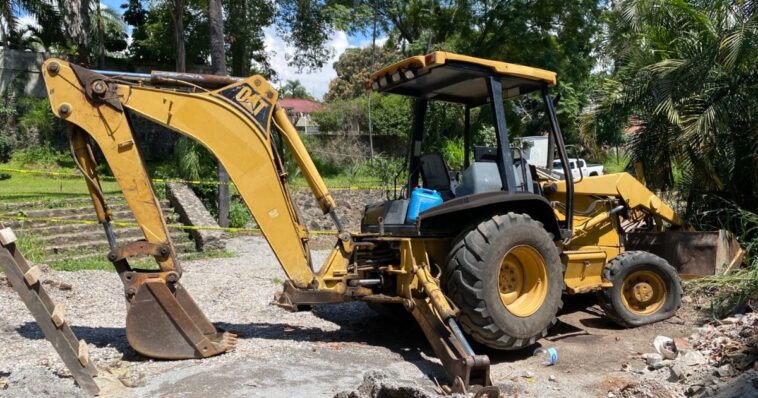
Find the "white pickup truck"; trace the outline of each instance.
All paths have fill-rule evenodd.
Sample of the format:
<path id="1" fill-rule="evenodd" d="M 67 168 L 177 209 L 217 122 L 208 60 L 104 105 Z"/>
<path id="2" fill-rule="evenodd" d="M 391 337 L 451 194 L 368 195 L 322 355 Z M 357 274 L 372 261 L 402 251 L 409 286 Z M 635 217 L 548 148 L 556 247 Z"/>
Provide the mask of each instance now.
<path id="1" fill-rule="evenodd" d="M 569 158 L 569 165 L 574 178 L 587 177 L 603 175 L 603 165 L 597 164 L 588 164 L 583 158 Z M 558 175 L 562 178 L 564 178 L 563 166 L 561 160 L 554 160 L 552 167 L 552 172 Z"/>
<path id="2" fill-rule="evenodd" d="M 531 164 L 545 169 L 548 162 L 548 137 L 544 136 L 528 136 L 514 139 L 516 147 L 520 149 L 524 157 Z M 603 175 L 603 165 L 597 164 L 588 164 L 583 158 L 569 158 L 570 168 L 575 179 L 580 178 L 580 169 L 582 177 Z M 564 174 L 561 160 L 554 160 L 550 172 L 555 177 L 563 179 Z"/>

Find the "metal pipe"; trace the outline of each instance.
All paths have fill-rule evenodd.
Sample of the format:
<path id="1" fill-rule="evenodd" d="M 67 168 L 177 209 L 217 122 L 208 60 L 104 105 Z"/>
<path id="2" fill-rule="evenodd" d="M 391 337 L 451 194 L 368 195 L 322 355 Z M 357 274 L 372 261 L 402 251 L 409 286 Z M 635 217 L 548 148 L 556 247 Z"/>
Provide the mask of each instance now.
<path id="1" fill-rule="evenodd" d="M 152 84 L 171 84 L 177 81 L 184 82 L 207 88 L 220 88 L 243 80 L 243 78 L 239 77 L 216 75 L 173 72 L 161 71 L 152 71 L 150 76 Z"/>
<path id="2" fill-rule="evenodd" d="M 495 132 L 496 130 L 498 157 L 497 162 L 503 190 L 511 194 L 517 192 L 515 179 L 514 164 L 509 142 L 504 110 L 502 94 L 502 84 L 499 77 L 492 76 L 486 79 L 493 113 L 495 120 Z"/>
<path id="3" fill-rule="evenodd" d="M 408 169 L 409 173 L 407 190 L 409 196 L 413 189 L 418 184 L 421 150 L 424 132 L 424 126 L 427 110 L 428 101 L 423 98 L 417 98 L 414 102 L 414 112 L 409 143 L 408 156 Z"/>
<path id="4" fill-rule="evenodd" d="M 343 223 L 342 222 L 338 215 L 333 208 L 329 211 L 329 214 L 336 226 L 338 231 L 340 233 L 344 231 Z"/>
<path id="5" fill-rule="evenodd" d="M 143 73 L 125 72 L 120 71 L 102 70 L 93 70 L 91 71 L 105 76 L 118 77 L 128 78 L 145 79 L 150 79 L 152 75 Z"/>
<path id="6" fill-rule="evenodd" d="M 570 233 L 573 233 L 573 199 L 574 195 L 573 176 L 570 170 L 568 157 L 555 110 L 554 105 L 550 96 L 547 85 L 543 84 L 541 88 L 542 96 L 546 106 L 551 128 L 551 132 L 554 137 L 556 146 L 558 150 L 564 172 L 566 187 L 566 225 Z"/>
<path id="7" fill-rule="evenodd" d="M 448 318 L 448 324 L 451 330 L 455 336 L 461 343 L 467 355 L 474 356 L 475 354 L 472 348 L 467 340 L 463 334 L 459 326 L 454 318 Z"/>
<path id="8" fill-rule="evenodd" d="M 109 245 L 110 249 L 114 249 L 117 247 L 117 243 L 114 232 L 113 231 L 109 221 L 105 219 L 102 223 Z"/>
<path id="9" fill-rule="evenodd" d="M 471 140 L 470 117 L 470 106 L 466 104 L 465 108 L 464 121 L 464 161 L 463 165 L 464 171 L 469 165 L 469 160 L 471 148 Z"/>
<path id="10" fill-rule="evenodd" d="M 93 70 L 93 72 L 110 77 L 116 77 L 127 80 L 149 80 L 151 84 L 174 85 L 181 85 L 180 82 L 188 83 L 205 88 L 219 88 L 244 80 L 242 77 L 226 76 L 203 74 L 186 73 L 162 71 L 151 71 L 151 74 L 104 70 Z"/>
<path id="11" fill-rule="evenodd" d="M 356 279 L 350 280 L 348 281 L 348 285 L 352 287 L 361 286 L 372 286 L 379 285 L 383 283 L 383 280 L 380 278 L 374 278 L 370 279 Z"/>

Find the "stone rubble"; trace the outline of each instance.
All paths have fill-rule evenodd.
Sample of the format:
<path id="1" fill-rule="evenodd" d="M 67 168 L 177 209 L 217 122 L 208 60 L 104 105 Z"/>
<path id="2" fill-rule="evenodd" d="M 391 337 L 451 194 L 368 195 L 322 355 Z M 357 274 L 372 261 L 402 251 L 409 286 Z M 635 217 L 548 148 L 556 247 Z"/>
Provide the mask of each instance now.
<path id="1" fill-rule="evenodd" d="M 656 337 L 654 345 L 659 352 L 642 354 L 641 359 L 645 360 L 647 367 L 643 373 L 648 380 L 657 382 L 665 380 L 676 391 L 675 396 L 698 397 L 731 397 L 733 391 L 739 391 L 738 396 L 751 397 L 758 397 L 758 362 L 758 313 L 749 313 L 703 325 L 688 337 L 672 339 L 664 336 Z M 647 393 L 634 386 L 627 386 L 625 392 L 630 391 L 633 396 L 658 396 L 657 392 Z M 617 396 L 628 396 L 617 391 L 611 391 Z M 737 380 L 744 380 L 739 386 Z M 670 360 L 663 358 L 670 357 L 675 353 Z"/>

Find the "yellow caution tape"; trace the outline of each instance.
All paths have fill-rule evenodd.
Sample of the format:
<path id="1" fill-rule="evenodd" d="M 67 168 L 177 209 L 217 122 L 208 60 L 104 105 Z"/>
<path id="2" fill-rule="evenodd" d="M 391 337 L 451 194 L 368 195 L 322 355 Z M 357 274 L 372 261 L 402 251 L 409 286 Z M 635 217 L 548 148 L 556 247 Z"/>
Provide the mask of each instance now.
<path id="1" fill-rule="evenodd" d="M 70 219 L 56 218 L 17 216 L 0 216 L 0 220 L 30 221 L 35 222 L 40 222 L 61 223 L 75 225 L 97 225 L 101 223 L 96 220 L 74 220 Z M 166 224 L 167 228 L 185 230 L 203 230 L 218 231 L 234 233 L 240 233 L 245 232 L 258 234 L 262 231 L 258 228 L 240 228 L 213 226 L 189 226 L 181 224 Z M 111 221 L 109 225 L 123 227 L 139 227 L 140 225 L 134 222 L 125 222 Z M 335 235 L 339 232 L 336 230 L 314 230 L 308 232 L 313 235 Z"/>
<path id="2" fill-rule="evenodd" d="M 0 167 L 0 172 L 25 174 L 44 175 L 56 177 L 71 178 L 80 178 L 81 174 L 38 170 L 6 168 Z M 177 183 L 191 185 L 226 185 L 226 183 L 222 183 L 218 181 L 204 180 L 191 180 L 164 178 L 154 178 L 150 180 L 156 183 Z M 333 190 L 382 190 L 386 188 L 376 185 L 359 185 L 340 186 L 329 188 Z M 309 189 L 309 185 L 299 184 L 289 184 L 289 186 L 295 189 Z M 112 176 L 98 176 L 98 179 L 106 181 L 116 181 L 116 178 Z M 229 185 L 235 185 L 230 181 Z"/>

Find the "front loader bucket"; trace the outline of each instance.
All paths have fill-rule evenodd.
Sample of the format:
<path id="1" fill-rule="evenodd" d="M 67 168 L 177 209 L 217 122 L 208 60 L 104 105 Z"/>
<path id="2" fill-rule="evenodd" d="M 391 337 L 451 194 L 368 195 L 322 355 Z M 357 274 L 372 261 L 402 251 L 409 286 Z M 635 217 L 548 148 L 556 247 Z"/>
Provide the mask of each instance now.
<path id="1" fill-rule="evenodd" d="M 631 233 L 627 235 L 625 246 L 626 250 L 644 250 L 655 254 L 667 260 L 679 273 L 683 279 L 689 279 L 729 272 L 739 267 L 743 261 L 744 252 L 735 238 L 730 232 L 723 230 L 718 231 L 702 232 L 676 231 Z"/>
<path id="2" fill-rule="evenodd" d="M 162 359 L 178 359 L 203 358 L 219 354 L 234 348 L 236 344 L 236 336 L 230 333 L 217 331 L 181 284 L 176 283 L 169 287 L 162 279 L 146 280 L 139 288 L 131 303 L 127 314 L 126 331 L 128 342 L 138 353 L 151 358 Z"/>

